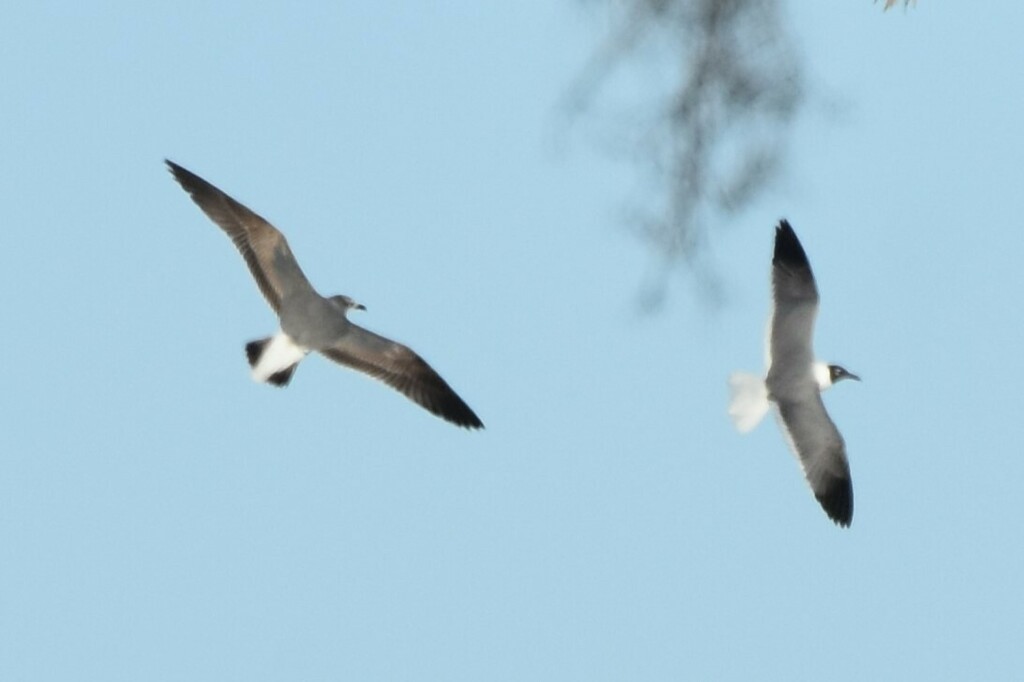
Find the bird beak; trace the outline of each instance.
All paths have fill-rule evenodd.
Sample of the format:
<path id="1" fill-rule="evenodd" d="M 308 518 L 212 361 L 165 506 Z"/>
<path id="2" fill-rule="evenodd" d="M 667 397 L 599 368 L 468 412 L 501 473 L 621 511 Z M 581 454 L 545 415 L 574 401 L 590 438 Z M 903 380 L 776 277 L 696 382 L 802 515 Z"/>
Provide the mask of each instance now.
<path id="1" fill-rule="evenodd" d="M 847 372 L 847 378 L 852 379 L 857 381 L 861 381 L 861 379 L 859 376 L 849 372 Z"/>
<path id="2" fill-rule="evenodd" d="M 365 312 L 366 308 L 363 304 L 357 304 L 353 307 L 357 310 L 361 310 Z"/>

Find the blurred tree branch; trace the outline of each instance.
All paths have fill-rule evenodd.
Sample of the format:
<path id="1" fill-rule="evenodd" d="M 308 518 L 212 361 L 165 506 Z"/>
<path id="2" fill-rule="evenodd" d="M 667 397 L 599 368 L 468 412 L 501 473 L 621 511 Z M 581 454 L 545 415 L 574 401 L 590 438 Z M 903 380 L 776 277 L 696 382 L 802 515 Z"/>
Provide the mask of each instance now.
<path id="1" fill-rule="evenodd" d="M 657 190 L 653 208 L 641 209 L 635 219 L 637 233 L 652 246 L 659 265 L 642 301 L 649 309 L 663 302 L 669 275 L 679 265 L 696 274 L 706 293 L 717 299 L 717 278 L 701 257 L 710 225 L 721 224 L 752 204 L 778 173 L 791 130 L 804 100 L 804 68 L 782 19 L 781 0 L 587 0 L 591 4 L 601 3 L 609 10 L 609 35 L 570 89 L 568 101 L 571 116 L 593 109 L 598 96 L 607 97 L 619 65 L 653 51 L 669 55 L 656 63 L 671 65 L 667 83 L 663 73 L 654 72 L 648 80 L 658 92 L 653 107 L 631 103 L 630 110 L 652 112 L 624 125 L 626 136 L 618 151 L 641 160 L 652 173 Z M 899 0 L 886 0 L 885 9 Z"/>
<path id="2" fill-rule="evenodd" d="M 892 6 L 896 4 L 900 0 L 885 0 L 885 4 L 883 10 L 888 10 Z M 905 7 L 910 5 L 916 3 L 916 0 L 904 0 L 904 5 Z M 877 0 L 874 1 L 877 2 Z"/>

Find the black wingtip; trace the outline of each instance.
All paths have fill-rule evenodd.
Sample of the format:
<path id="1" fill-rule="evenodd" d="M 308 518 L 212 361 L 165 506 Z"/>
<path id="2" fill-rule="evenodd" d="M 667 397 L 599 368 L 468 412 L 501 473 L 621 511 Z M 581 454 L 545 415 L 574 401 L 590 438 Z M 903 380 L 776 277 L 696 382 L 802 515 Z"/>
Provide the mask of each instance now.
<path id="1" fill-rule="evenodd" d="M 784 265 L 790 267 L 799 267 L 810 268 L 809 261 L 805 252 L 791 225 L 786 219 L 782 219 L 776 229 L 775 245 L 773 259 L 773 265 Z"/>
<path id="2" fill-rule="evenodd" d="M 271 375 L 268 377 L 267 382 L 277 387 L 286 387 L 291 380 L 298 363 L 295 363 L 287 368 Z"/>
<path id="3" fill-rule="evenodd" d="M 262 355 L 267 344 L 271 341 L 270 337 L 253 341 L 246 344 L 245 348 L 247 359 L 251 367 L 255 367 Z"/>
<path id="4" fill-rule="evenodd" d="M 468 430 L 485 429 L 484 424 L 467 404 L 449 388 L 450 393 L 441 405 L 432 406 L 427 408 L 438 416 L 457 426 Z"/>
<path id="5" fill-rule="evenodd" d="M 204 195 L 221 195 L 223 193 L 204 179 L 194 173 L 172 161 L 165 159 L 165 162 L 172 176 L 176 181 L 204 211 L 203 204 L 201 200 Z"/>
<path id="6" fill-rule="evenodd" d="M 170 160 L 165 158 L 164 161 L 170 173 L 180 182 L 182 177 L 187 177 L 193 174 L 178 164 Z"/>
<path id="7" fill-rule="evenodd" d="M 828 487 L 820 494 L 816 494 L 817 499 L 828 516 L 837 525 L 845 528 L 851 526 L 853 514 L 853 496 L 852 481 L 848 478 L 838 478 L 832 480 Z"/>
<path id="8" fill-rule="evenodd" d="M 168 169 L 175 181 L 195 200 L 195 194 L 207 183 L 193 173 L 168 159 L 164 159 Z"/>
<path id="9" fill-rule="evenodd" d="M 484 424 L 467 404 L 438 376 L 439 385 L 431 388 L 435 389 L 427 393 L 416 391 L 408 391 L 398 387 L 407 397 L 434 415 L 458 427 L 470 430 L 485 429 Z"/>
<path id="10" fill-rule="evenodd" d="M 481 420 L 469 409 L 468 417 L 458 424 L 460 426 L 469 430 L 481 430 L 485 429 L 485 426 Z"/>

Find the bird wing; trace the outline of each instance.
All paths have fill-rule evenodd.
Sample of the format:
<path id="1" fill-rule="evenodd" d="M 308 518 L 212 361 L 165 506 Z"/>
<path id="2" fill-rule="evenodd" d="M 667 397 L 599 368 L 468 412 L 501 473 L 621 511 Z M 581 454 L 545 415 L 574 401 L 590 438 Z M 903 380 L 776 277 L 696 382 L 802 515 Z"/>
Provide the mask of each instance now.
<path id="1" fill-rule="evenodd" d="M 772 273 L 773 303 L 768 333 L 769 349 L 769 384 L 773 374 L 792 372 L 809 372 L 814 361 L 813 350 L 813 329 L 818 309 L 819 298 L 814 276 L 805 252 L 789 223 L 783 219 L 777 228 Z"/>
<path id="2" fill-rule="evenodd" d="M 319 350 L 328 358 L 338 363 L 360 371 L 384 382 L 434 414 L 461 427 L 470 428 L 482 428 L 483 424 L 471 409 L 440 376 L 417 354 L 408 347 L 378 335 L 354 324 L 350 324 L 349 331 L 331 347 Z"/>
<path id="3" fill-rule="evenodd" d="M 282 299 L 296 292 L 314 290 L 298 264 L 283 234 L 267 221 L 219 189 L 193 173 L 166 159 L 167 165 L 178 182 L 208 217 L 227 233 L 245 260 L 261 292 L 275 312 L 279 312 Z"/>
<path id="4" fill-rule="evenodd" d="M 808 384 L 807 389 L 798 397 L 776 401 L 777 414 L 781 427 L 803 470 L 805 476 L 816 498 L 830 518 L 836 523 L 845 527 L 851 524 L 853 512 L 853 495 L 852 482 L 843 439 L 834 423 L 826 412 L 820 393 L 814 384 Z"/>

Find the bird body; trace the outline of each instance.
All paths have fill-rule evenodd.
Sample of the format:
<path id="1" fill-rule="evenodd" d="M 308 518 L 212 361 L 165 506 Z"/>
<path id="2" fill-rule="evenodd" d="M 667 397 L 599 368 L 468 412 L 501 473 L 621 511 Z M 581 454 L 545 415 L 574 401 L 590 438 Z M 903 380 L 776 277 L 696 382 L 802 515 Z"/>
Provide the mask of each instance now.
<path id="1" fill-rule="evenodd" d="M 281 329 L 297 344 L 310 351 L 321 351 L 330 347 L 346 336 L 354 326 L 347 318 L 348 307 L 340 305 L 334 300 L 320 296 L 314 292 L 301 292 L 283 300 L 280 316 Z M 317 324 L 310 324 L 310 320 L 317 320 Z M 352 307 L 358 309 L 362 308 L 357 305 Z"/>
<path id="2" fill-rule="evenodd" d="M 280 331 L 273 336 L 249 342 L 246 351 L 254 379 L 280 386 L 288 385 L 299 362 L 310 352 L 319 352 L 332 360 L 383 381 L 436 415 L 464 428 L 482 428 L 483 424 L 472 410 L 422 358 L 408 347 L 380 336 L 351 322 L 346 315 L 351 310 L 365 310 L 364 306 L 343 295 L 323 297 L 314 289 L 302 271 L 283 234 L 261 217 L 197 175 L 170 161 L 166 161 L 171 173 L 208 217 L 228 234 L 246 262 L 260 290 L 280 319 Z"/>
<path id="3" fill-rule="evenodd" d="M 812 338 L 819 300 L 817 288 L 806 254 L 789 223 L 783 219 L 777 229 L 772 265 L 773 305 L 767 332 L 767 366 L 765 379 L 746 373 L 733 373 L 729 379 L 731 394 L 729 412 L 738 431 L 746 433 L 758 424 L 770 407 L 774 406 L 783 434 L 794 452 L 817 499 L 831 519 L 840 526 L 847 526 L 852 522 L 853 504 L 852 484 L 843 438 L 825 410 L 820 394 L 841 379 L 860 379 L 840 366 L 817 361 L 814 356 Z"/>

